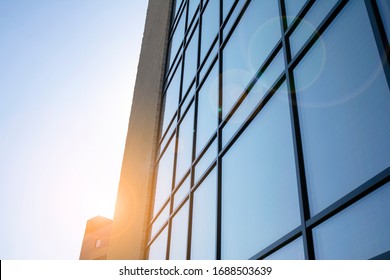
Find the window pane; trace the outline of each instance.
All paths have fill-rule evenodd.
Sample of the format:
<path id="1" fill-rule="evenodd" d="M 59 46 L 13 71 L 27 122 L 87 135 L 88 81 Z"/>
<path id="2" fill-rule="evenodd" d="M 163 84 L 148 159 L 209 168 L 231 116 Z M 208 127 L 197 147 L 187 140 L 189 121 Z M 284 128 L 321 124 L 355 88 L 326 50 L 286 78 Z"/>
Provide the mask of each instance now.
<path id="1" fill-rule="evenodd" d="M 176 192 L 174 196 L 173 209 L 175 210 L 178 205 L 182 202 L 185 197 L 186 197 L 190 190 L 190 176 L 187 176 L 187 177 L 180 187 Z"/>
<path id="2" fill-rule="evenodd" d="M 192 235 L 191 248 L 191 259 L 216 259 L 216 248 L 217 204 L 217 184 L 216 170 L 214 169 L 196 190 L 194 194 L 193 201 Z"/>
<path id="3" fill-rule="evenodd" d="M 159 231 L 164 223 L 168 220 L 169 216 L 170 206 L 169 208 L 169 203 L 168 203 L 155 221 L 152 226 L 151 234 L 151 238 L 153 238 L 155 234 Z"/>
<path id="4" fill-rule="evenodd" d="M 281 37 L 281 32 L 278 5 L 278 1 L 270 0 L 252 1 L 249 5 L 245 13 L 228 42 L 223 51 L 223 116 L 225 117 L 228 112 L 234 104 L 258 69 L 263 63 Z"/>
<path id="5" fill-rule="evenodd" d="M 187 248 L 188 227 L 189 209 L 189 205 L 188 200 L 174 217 L 173 216 L 172 223 L 171 235 L 170 248 L 170 260 L 186 260 Z"/>
<path id="6" fill-rule="evenodd" d="M 190 24 L 193 17 L 195 13 L 197 8 L 198 8 L 200 1 L 201 0 L 189 0 L 189 4 L 188 19 L 188 24 Z"/>
<path id="7" fill-rule="evenodd" d="M 297 96 L 306 171 L 306 175 L 311 213 L 314 215 L 359 186 L 386 168 L 390 166 L 390 116 L 389 112 L 390 100 L 389 88 L 384 75 L 382 66 L 363 1 L 351 1 L 324 33 L 321 41 L 315 44 L 312 49 L 294 71 L 296 80 Z"/>
<path id="8" fill-rule="evenodd" d="M 218 153 L 218 149 L 217 142 L 215 139 L 213 142 L 205 153 L 202 157 L 198 162 L 195 167 L 194 181 L 197 182 L 198 180 L 204 173 L 216 157 Z"/>
<path id="9" fill-rule="evenodd" d="M 181 106 L 181 114 L 183 114 L 192 100 L 193 97 L 195 92 L 195 85 L 194 82 L 191 86 L 191 87 L 188 93 L 184 98 L 185 98 Z"/>
<path id="10" fill-rule="evenodd" d="M 149 249 L 149 260 L 164 260 L 166 259 L 167 241 L 167 228 L 165 228 L 160 234 L 157 238 L 151 245 Z"/>
<path id="11" fill-rule="evenodd" d="M 223 31 L 223 39 L 225 40 L 229 32 L 237 18 L 240 13 L 246 2 L 245 0 L 239 0 L 232 13 L 228 21 L 225 25 Z M 225 10 L 225 7 L 224 8 Z"/>
<path id="12" fill-rule="evenodd" d="M 205 75 L 209 69 L 211 65 L 218 53 L 218 51 L 219 45 L 217 41 L 213 46 L 213 47 L 210 53 L 202 67 L 199 73 L 199 81 L 202 81 Z"/>
<path id="13" fill-rule="evenodd" d="M 369 259 L 390 250 L 390 183 L 387 184 L 343 211 L 324 223 L 314 229 L 313 234 L 316 259 Z"/>
<path id="14" fill-rule="evenodd" d="M 291 48 L 292 56 L 295 56 L 313 33 L 317 32 L 317 29 L 321 22 L 327 15 L 331 10 L 337 2 L 339 0 L 329 0 L 323 1 L 316 1 L 311 8 L 304 18 L 300 23 L 298 27 L 295 29 L 290 38 L 290 44 Z"/>
<path id="15" fill-rule="evenodd" d="M 215 63 L 205 82 L 201 88 L 199 92 L 198 99 L 198 113 L 196 150 L 198 155 L 202 149 L 212 135 L 213 132 L 217 129 L 218 123 L 218 63 Z"/>
<path id="16" fill-rule="evenodd" d="M 161 208 L 164 203 L 168 198 L 171 192 L 172 186 L 173 165 L 174 153 L 174 143 L 176 142 L 171 140 L 170 144 L 162 157 L 159 162 L 157 178 L 156 185 L 156 189 L 154 207 L 154 216 Z"/>
<path id="17" fill-rule="evenodd" d="M 236 0 L 223 0 L 223 18 L 224 20 L 232 7 L 235 1 Z"/>
<path id="18" fill-rule="evenodd" d="M 377 0 L 378 7 L 381 15 L 382 20 L 385 30 L 386 31 L 388 40 L 390 40 L 390 1 L 388 0 Z"/>
<path id="19" fill-rule="evenodd" d="M 303 260 L 305 259 L 304 252 L 303 241 L 302 236 L 294 241 L 285 246 L 274 253 L 265 258 L 265 260 Z"/>
<path id="20" fill-rule="evenodd" d="M 184 68 L 183 79 L 183 84 L 182 93 L 186 93 L 189 86 L 192 81 L 193 80 L 194 80 L 197 68 L 197 64 L 198 42 L 198 28 L 196 28 L 196 29 L 192 36 L 190 40 L 190 42 L 185 52 Z"/>
<path id="21" fill-rule="evenodd" d="M 282 85 L 281 90 L 269 102 L 257 116 L 223 158 L 222 167 L 222 259 L 248 259 L 299 225 L 300 221 L 296 175 L 289 106 L 285 85 Z"/>
<path id="22" fill-rule="evenodd" d="M 189 168 L 191 164 L 192 160 L 192 149 L 194 125 L 194 102 L 184 117 L 183 121 L 179 124 L 179 134 L 177 154 L 176 175 L 176 179 L 175 184 L 177 184 Z"/>
<path id="23" fill-rule="evenodd" d="M 203 14 L 202 15 L 202 21 L 201 42 L 201 61 L 202 61 L 218 33 L 219 27 L 219 1 L 213 0 L 209 1 Z"/>
<path id="24" fill-rule="evenodd" d="M 166 91 L 166 93 L 164 97 L 165 102 L 164 103 L 164 112 L 163 117 L 162 132 L 162 136 L 172 119 L 178 107 L 180 89 L 181 69 L 181 64 L 180 64 L 175 73 Z"/>
<path id="25" fill-rule="evenodd" d="M 222 142 L 223 146 L 226 145 L 231 138 L 238 129 L 244 122 L 269 90 L 273 84 L 280 75 L 285 69 L 283 50 L 281 50 L 274 59 L 263 74 L 262 74 L 257 82 L 231 118 L 229 120 L 226 124 L 223 129 L 222 138 Z"/>
<path id="26" fill-rule="evenodd" d="M 185 25 L 185 14 L 186 13 L 182 12 L 180 18 L 180 19 L 173 34 L 171 41 L 170 51 L 170 55 L 169 62 L 171 66 L 176 56 L 180 46 L 182 43 L 184 37 Z"/>
<path id="27" fill-rule="evenodd" d="M 285 1 L 286 11 L 286 16 L 288 25 L 290 25 L 295 18 L 306 2 L 308 0 L 287 0 Z M 329 0 L 325 0 L 327 1 Z"/>

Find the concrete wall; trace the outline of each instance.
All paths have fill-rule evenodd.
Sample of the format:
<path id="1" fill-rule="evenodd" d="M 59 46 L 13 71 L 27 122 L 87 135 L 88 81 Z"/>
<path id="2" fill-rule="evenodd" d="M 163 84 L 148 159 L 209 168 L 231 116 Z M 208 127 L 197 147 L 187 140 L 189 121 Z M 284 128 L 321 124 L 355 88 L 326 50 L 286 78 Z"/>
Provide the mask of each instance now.
<path id="1" fill-rule="evenodd" d="M 162 86 L 165 63 L 165 55 L 167 47 L 169 22 L 169 14 L 172 0 L 149 0 L 146 21 L 133 98 L 130 118 L 122 167 L 110 244 L 107 259 L 145 259 L 145 248 L 147 236 L 146 226 L 148 221 L 153 182 L 152 176 L 155 159 L 161 99 Z"/>

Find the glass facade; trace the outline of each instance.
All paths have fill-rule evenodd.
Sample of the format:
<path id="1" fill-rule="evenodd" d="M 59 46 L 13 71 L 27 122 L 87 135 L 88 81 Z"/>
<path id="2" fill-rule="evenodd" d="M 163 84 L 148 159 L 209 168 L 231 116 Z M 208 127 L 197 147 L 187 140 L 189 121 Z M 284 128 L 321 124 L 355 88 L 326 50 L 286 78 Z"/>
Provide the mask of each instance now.
<path id="1" fill-rule="evenodd" d="M 149 259 L 357 259 L 390 258 L 390 207 L 390 109 L 389 18 L 387 1 L 373 0 L 338 1 L 334 0 L 173 0 L 161 113 L 157 160 L 155 164 L 154 202 L 151 209 L 147 250 Z"/>

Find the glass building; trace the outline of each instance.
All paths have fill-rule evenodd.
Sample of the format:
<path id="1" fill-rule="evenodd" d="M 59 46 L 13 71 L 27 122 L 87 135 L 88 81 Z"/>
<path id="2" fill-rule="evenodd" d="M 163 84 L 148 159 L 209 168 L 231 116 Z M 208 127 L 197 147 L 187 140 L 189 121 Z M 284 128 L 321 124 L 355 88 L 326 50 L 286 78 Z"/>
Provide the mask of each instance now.
<path id="1" fill-rule="evenodd" d="M 176 0 L 171 7 L 168 43 L 164 73 L 157 153 L 155 158 L 152 202 L 149 207 L 145 258 L 155 259 L 390 259 L 390 72 L 389 63 L 390 1 L 382 0 Z"/>

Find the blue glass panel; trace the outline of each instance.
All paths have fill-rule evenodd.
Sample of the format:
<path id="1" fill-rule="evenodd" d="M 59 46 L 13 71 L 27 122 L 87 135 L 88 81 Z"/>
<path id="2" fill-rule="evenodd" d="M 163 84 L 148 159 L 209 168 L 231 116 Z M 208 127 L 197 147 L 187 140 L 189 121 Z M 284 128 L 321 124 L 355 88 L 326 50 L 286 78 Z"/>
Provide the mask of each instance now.
<path id="1" fill-rule="evenodd" d="M 185 98 L 181 106 L 181 110 L 180 110 L 181 115 L 183 114 L 188 107 L 192 100 L 195 93 L 195 84 L 193 83 L 190 88 L 188 94 L 183 98 Z"/>
<path id="2" fill-rule="evenodd" d="M 188 20 L 188 24 L 190 24 L 192 19 L 193 18 L 197 8 L 198 8 L 200 1 L 201 0 L 189 0 Z"/>
<path id="3" fill-rule="evenodd" d="M 165 228 L 151 245 L 149 249 L 149 259 L 152 260 L 165 260 L 166 258 L 167 244 L 167 228 Z"/>
<path id="4" fill-rule="evenodd" d="M 154 222 L 152 226 L 151 234 L 151 238 L 153 238 L 155 234 L 159 231 L 164 223 L 168 220 L 169 216 L 170 207 L 169 206 L 169 202 Z"/>
<path id="5" fill-rule="evenodd" d="M 201 43 L 201 54 L 200 56 L 202 61 L 218 33 L 219 27 L 219 1 L 213 0 L 209 1 L 202 15 L 202 20 Z"/>
<path id="6" fill-rule="evenodd" d="M 178 23 L 171 39 L 170 53 L 169 60 L 170 65 L 172 64 L 182 42 L 184 38 L 185 24 L 185 14 L 186 13 L 182 12 Z"/>
<path id="7" fill-rule="evenodd" d="M 182 202 L 185 197 L 186 197 L 190 190 L 190 176 L 187 176 L 187 177 L 180 187 L 179 188 L 174 195 L 173 207 L 174 211 L 178 205 Z"/>
<path id="8" fill-rule="evenodd" d="M 222 2 L 223 8 L 223 20 L 224 20 L 232 7 L 235 1 L 236 0 L 223 0 L 223 4 Z"/>
<path id="9" fill-rule="evenodd" d="M 218 53 L 218 49 L 219 45 L 217 41 L 213 46 L 213 47 L 209 55 L 203 65 L 199 73 L 199 81 L 203 81 L 202 80 L 209 69 L 211 65 Z"/>
<path id="10" fill-rule="evenodd" d="M 223 105 L 222 112 L 225 117 L 258 69 L 263 63 L 281 37 L 281 31 L 279 15 L 278 1 L 270 0 L 252 1 L 249 5 L 246 11 L 228 42 L 223 51 Z"/>
<path id="11" fill-rule="evenodd" d="M 286 9 L 286 16 L 288 25 L 290 25 L 304 5 L 305 4 L 307 0 L 287 0 L 285 1 Z M 327 1 L 329 0 L 325 0 Z"/>
<path id="12" fill-rule="evenodd" d="M 194 194 L 193 201 L 192 235 L 191 244 L 191 259 L 216 259 L 216 237 L 217 215 L 217 184 L 216 170 L 214 169 L 196 190 Z"/>
<path id="13" fill-rule="evenodd" d="M 280 91 L 267 104 L 222 159 L 222 259 L 248 259 L 298 226 L 300 222 L 297 181 L 296 175 L 289 106 L 286 96 L 286 85 L 283 84 Z"/>
<path id="14" fill-rule="evenodd" d="M 196 28 L 185 51 L 184 70 L 183 74 L 183 78 L 182 93 L 186 93 L 189 86 L 192 81 L 193 80 L 194 80 L 197 68 L 197 64 L 198 44 L 198 28 Z"/>
<path id="15" fill-rule="evenodd" d="M 205 82 L 201 88 L 198 94 L 198 113 L 196 150 L 198 155 L 202 149 L 217 128 L 218 124 L 218 63 L 215 63 Z"/>
<path id="16" fill-rule="evenodd" d="M 164 153 L 159 162 L 157 178 L 156 185 L 154 208 L 154 215 L 159 211 L 164 203 L 168 198 L 171 192 L 172 186 L 173 168 L 174 150 L 174 146 L 175 142 L 173 138 L 168 146 L 166 151 Z"/>
<path id="17" fill-rule="evenodd" d="M 213 142 L 205 153 L 202 157 L 198 162 L 195 167 L 194 181 L 197 182 L 198 180 L 210 165 L 216 157 L 218 153 L 218 149 L 217 142 L 215 139 Z"/>
<path id="18" fill-rule="evenodd" d="M 226 145 L 231 138 L 241 125 L 242 125 L 265 95 L 270 89 L 273 84 L 283 71 L 284 71 L 285 67 L 283 52 L 282 49 L 276 56 L 266 70 L 260 77 L 256 84 L 252 89 L 244 100 L 240 105 L 233 115 L 226 124 L 223 129 L 222 138 L 222 142 L 223 146 Z"/>
<path id="19" fill-rule="evenodd" d="M 390 40 L 390 1 L 388 0 L 377 0 L 378 7 L 381 15 L 382 20 L 385 30 L 386 31 L 388 40 Z"/>
<path id="20" fill-rule="evenodd" d="M 303 241 L 302 237 L 300 237 L 272 254 L 265 258 L 265 260 L 303 260 L 305 259 L 304 252 Z"/>
<path id="21" fill-rule="evenodd" d="M 166 91 L 166 93 L 164 97 L 164 111 L 163 115 L 162 132 L 162 136 L 172 119 L 178 107 L 180 89 L 181 71 L 181 63 L 176 70 L 176 71 Z"/>
<path id="22" fill-rule="evenodd" d="M 315 255 L 317 259 L 369 259 L 390 250 L 390 183 L 387 184 L 343 211 L 314 229 L 313 234 L 315 250 Z"/>
<path id="23" fill-rule="evenodd" d="M 244 0 L 239 0 L 232 13 L 228 21 L 224 27 L 223 32 L 223 39 L 225 39 L 233 25 L 245 4 L 247 2 Z M 231 0 L 227 0 L 229 1 Z"/>
<path id="24" fill-rule="evenodd" d="M 321 40 L 314 45 L 312 49 L 294 71 L 295 76 L 305 162 L 310 206 L 312 215 L 317 213 L 347 194 L 386 168 L 390 166 L 390 116 L 389 112 L 390 102 L 390 94 L 382 66 L 363 1 L 351 1 L 325 32 Z"/>
<path id="25" fill-rule="evenodd" d="M 177 162 L 176 167 L 176 177 L 175 184 L 177 184 L 182 177 L 189 168 L 191 164 L 192 160 L 192 149 L 194 126 L 194 103 L 193 103 L 181 122 L 179 126 L 178 137 Z"/>
<path id="26" fill-rule="evenodd" d="M 188 229 L 189 209 L 189 205 L 188 200 L 179 211 L 172 219 L 171 237 L 170 244 L 170 252 L 169 259 L 174 260 L 186 260 L 187 248 Z"/>
<path id="27" fill-rule="evenodd" d="M 295 29 L 290 38 L 290 43 L 292 56 L 295 56 L 303 46 L 312 34 L 317 32 L 317 29 L 321 22 L 327 15 L 338 1 L 339 0 L 321 0 L 315 2 L 309 11 L 296 29 Z"/>

